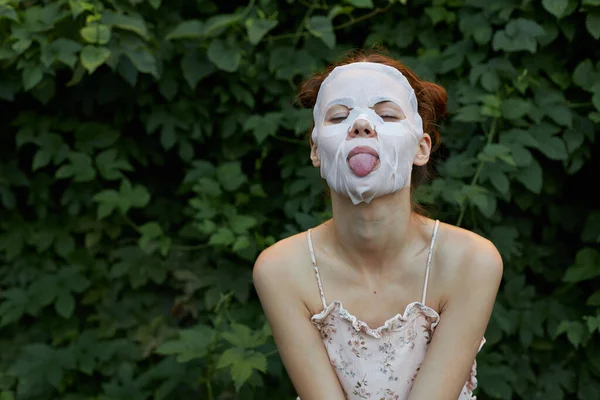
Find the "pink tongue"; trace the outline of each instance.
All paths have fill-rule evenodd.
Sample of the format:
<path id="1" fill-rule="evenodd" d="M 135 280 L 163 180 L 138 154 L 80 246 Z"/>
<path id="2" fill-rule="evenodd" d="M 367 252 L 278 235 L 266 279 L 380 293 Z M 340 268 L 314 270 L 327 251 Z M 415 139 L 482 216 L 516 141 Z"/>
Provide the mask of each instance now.
<path id="1" fill-rule="evenodd" d="M 363 177 L 369 174 L 373 169 L 376 163 L 377 159 L 376 157 L 370 154 L 363 153 L 359 153 L 351 157 L 348 162 L 350 168 L 354 174 L 360 177 Z"/>

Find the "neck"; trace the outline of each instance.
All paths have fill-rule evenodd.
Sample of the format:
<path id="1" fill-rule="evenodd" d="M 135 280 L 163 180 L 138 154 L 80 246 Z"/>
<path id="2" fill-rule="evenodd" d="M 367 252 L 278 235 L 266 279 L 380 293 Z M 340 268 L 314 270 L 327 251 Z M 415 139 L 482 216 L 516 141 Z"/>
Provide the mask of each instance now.
<path id="1" fill-rule="evenodd" d="M 403 250 L 415 235 L 416 215 L 411 212 L 410 188 L 407 187 L 395 193 L 373 199 L 370 204 L 362 203 L 354 205 L 349 198 L 344 197 L 332 192 L 332 203 L 334 236 L 333 238 L 343 254 L 350 260 L 351 265 L 366 272 L 366 270 L 384 272 L 395 264 Z"/>

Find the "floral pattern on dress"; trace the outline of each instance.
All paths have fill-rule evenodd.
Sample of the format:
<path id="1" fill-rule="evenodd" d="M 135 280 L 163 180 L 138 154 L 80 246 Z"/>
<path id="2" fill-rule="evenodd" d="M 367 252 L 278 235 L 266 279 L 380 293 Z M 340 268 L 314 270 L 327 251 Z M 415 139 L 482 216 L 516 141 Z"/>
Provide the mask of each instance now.
<path id="1" fill-rule="evenodd" d="M 336 326 L 330 319 L 329 321 L 325 321 L 322 323 L 318 325 L 319 331 L 322 339 L 332 344 L 333 336 L 336 332 Z"/>
<path id="2" fill-rule="evenodd" d="M 426 321 L 422 326 L 421 325 L 424 336 L 426 339 L 426 343 L 428 346 L 431 342 L 435 328 L 434 322 L 433 318 L 429 317 L 425 317 Z"/>
<path id="3" fill-rule="evenodd" d="M 333 302 L 320 313 L 313 316 L 312 321 L 320 331 L 332 365 L 348 400 L 360 399 L 387 400 L 406 400 L 418 375 L 428 347 L 432 339 L 440 317 L 436 311 L 420 303 L 410 303 L 403 314 L 399 314 L 385 322 L 381 327 L 373 329 L 345 310 L 340 302 Z M 458 400 L 477 400 L 472 394 L 477 385 L 476 372 L 476 363 L 474 363 L 469 379 L 465 383 L 462 392 Z"/>
<path id="4" fill-rule="evenodd" d="M 420 363 L 419 362 L 418 366 L 415 371 L 412 375 L 407 381 L 409 384 L 412 389 L 412 387 L 420 370 L 422 364 Z"/>
<path id="5" fill-rule="evenodd" d="M 338 348 L 336 353 L 337 357 L 330 357 L 331 363 L 337 372 L 338 376 L 341 374 L 346 377 L 354 379 L 356 375 L 353 368 L 351 368 L 353 364 L 350 360 L 345 359 L 346 355 L 345 346 L 340 344 Z"/>
<path id="6" fill-rule="evenodd" d="M 370 399 L 371 395 L 371 394 L 367 389 L 368 384 L 365 378 L 361 380 L 357 381 L 354 387 L 353 395 L 358 396 L 359 399 Z"/>
<path id="7" fill-rule="evenodd" d="M 350 338 L 347 343 L 351 350 L 354 355 L 358 358 L 369 358 L 370 353 L 367 353 L 368 349 L 366 345 L 366 341 L 365 338 L 361 332 L 357 332 L 349 326 L 348 331 L 350 334 Z"/>
<path id="8" fill-rule="evenodd" d="M 379 352 L 385 355 L 380 366 L 379 370 L 383 375 L 388 376 L 388 381 L 394 381 L 398 380 L 398 377 L 394 375 L 394 370 L 393 370 L 396 352 L 396 351 L 392 343 L 388 341 L 381 344 L 378 349 Z"/>
<path id="9" fill-rule="evenodd" d="M 377 399 L 380 400 L 400 400 L 400 395 L 399 395 L 395 392 L 389 389 L 383 389 L 377 393 Z"/>

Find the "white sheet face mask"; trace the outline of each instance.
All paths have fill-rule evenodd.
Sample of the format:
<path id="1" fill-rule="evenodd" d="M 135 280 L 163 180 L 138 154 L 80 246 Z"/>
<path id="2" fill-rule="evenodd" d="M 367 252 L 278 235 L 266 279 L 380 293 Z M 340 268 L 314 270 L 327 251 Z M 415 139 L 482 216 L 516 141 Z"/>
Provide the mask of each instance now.
<path id="1" fill-rule="evenodd" d="M 379 63 L 359 62 L 335 68 L 321 85 L 313 112 L 315 127 L 312 132 L 312 140 L 316 145 L 321 164 L 320 168 L 321 174 L 333 191 L 349 197 L 355 205 L 364 202 L 369 203 L 373 198 L 396 192 L 409 185 L 413 162 L 417 154 L 419 141 L 423 136 L 423 127 L 414 91 L 406 79 L 397 69 Z M 374 109 L 377 104 L 386 101 L 392 102 L 401 108 L 406 119 L 389 119 L 385 110 L 379 116 Z M 338 105 L 334 112 L 327 115 L 329 110 Z M 384 110 L 389 107 L 382 105 Z M 395 111 L 396 116 L 402 115 Z"/>

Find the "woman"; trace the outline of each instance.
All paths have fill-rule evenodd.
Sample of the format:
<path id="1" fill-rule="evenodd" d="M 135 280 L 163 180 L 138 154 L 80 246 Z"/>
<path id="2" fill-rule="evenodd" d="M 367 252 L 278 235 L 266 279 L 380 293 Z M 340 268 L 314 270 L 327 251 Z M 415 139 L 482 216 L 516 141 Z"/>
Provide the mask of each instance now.
<path id="1" fill-rule="evenodd" d="M 299 97 L 303 106 L 313 108 L 314 124 L 311 137 L 311 159 L 331 189 L 333 218 L 318 227 L 281 241 L 261 253 L 253 269 L 254 282 L 284 364 L 301 400 L 367 399 L 438 400 L 474 399 L 472 392 L 476 385 L 474 360 L 484 341 L 483 337 L 502 276 L 502 259 L 493 244 L 475 233 L 420 216 L 411 202 L 411 192 L 426 176 L 432 144 L 440 139 L 435 122 L 445 114 L 447 96 L 443 87 L 421 80 L 401 63 L 376 53 L 353 55 L 325 72 L 310 79 L 301 86 Z"/>

